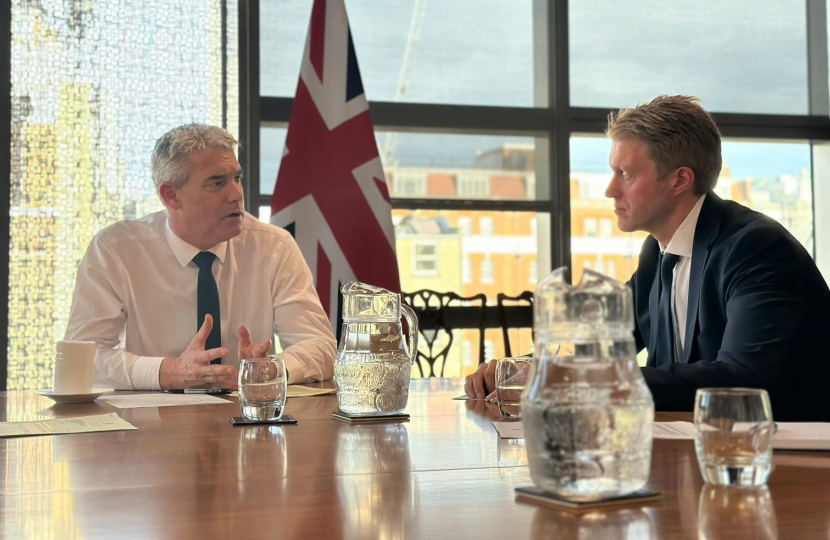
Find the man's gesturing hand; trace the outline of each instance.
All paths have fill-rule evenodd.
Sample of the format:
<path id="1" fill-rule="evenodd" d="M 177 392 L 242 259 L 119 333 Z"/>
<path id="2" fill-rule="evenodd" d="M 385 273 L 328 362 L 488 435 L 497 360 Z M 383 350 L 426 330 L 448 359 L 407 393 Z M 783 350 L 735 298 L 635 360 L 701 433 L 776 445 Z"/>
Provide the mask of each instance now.
<path id="1" fill-rule="evenodd" d="M 249 330 L 244 324 L 239 326 L 238 331 L 240 338 L 238 352 L 238 357 L 240 360 L 245 359 L 249 359 L 262 358 L 266 357 L 271 347 L 271 340 L 269 339 L 262 343 L 258 344 L 253 344 Z"/>
<path id="2" fill-rule="evenodd" d="M 237 389 L 237 372 L 232 366 L 210 365 L 212 360 L 228 355 L 229 351 L 225 348 L 216 348 L 205 351 L 205 344 L 213 325 L 212 316 L 207 314 L 203 324 L 185 351 L 178 358 L 165 358 L 162 362 L 159 373 L 159 384 L 164 389 L 203 388 L 214 388 Z"/>

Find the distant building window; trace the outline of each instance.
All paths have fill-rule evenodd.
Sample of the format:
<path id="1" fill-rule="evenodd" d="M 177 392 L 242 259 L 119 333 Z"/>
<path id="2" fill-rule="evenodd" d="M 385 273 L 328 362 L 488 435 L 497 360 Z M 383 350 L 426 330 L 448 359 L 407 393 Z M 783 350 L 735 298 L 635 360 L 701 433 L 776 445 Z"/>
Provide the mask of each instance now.
<path id="1" fill-rule="evenodd" d="M 424 196 L 427 194 L 426 173 L 403 171 L 397 171 L 392 174 L 392 182 L 393 196 L 405 197 Z"/>
<path id="2" fill-rule="evenodd" d="M 614 260 L 610 260 L 607 262 L 607 266 L 608 276 L 617 279 L 616 274 L 616 264 Z"/>
<path id="3" fill-rule="evenodd" d="M 459 197 L 468 198 L 488 198 L 490 195 L 490 175 L 458 173 L 457 178 L 457 192 Z"/>
<path id="4" fill-rule="evenodd" d="M 430 276 L 436 276 L 439 272 L 439 259 L 437 242 L 418 242 L 413 245 L 413 264 L 412 271 L 413 275 Z"/>
<path id="5" fill-rule="evenodd" d="M 529 282 L 535 286 L 538 282 L 538 268 L 536 260 L 531 260 L 529 266 Z"/>
<path id="6" fill-rule="evenodd" d="M 605 274 L 606 269 L 605 268 L 605 264 L 604 260 L 600 259 L 595 262 L 595 271 L 601 274 Z"/>
<path id="7" fill-rule="evenodd" d="M 469 339 L 462 342 L 462 362 L 463 366 L 470 366 L 474 365 L 472 350 L 472 345 Z"/>
<path id="8" fill-rule="evenodd" d="M 492 218 L 488 217 L 482 217 L 479 221 L 480 234 L 483 236 L 493 236 L 494 232 L 494 222 Z"/>
<path id="9" fill-rule="evenodd" d="M 495 350 L 494 341 L 487 339 L 489 340 L 485 340 L 484 349 L 485 356 L 485 360 L 495 359 Z"/>
<path id="10" fill-rule="evenodd" d="M 583 222 L 584 235 L 588 237 L 597 237 L 597 218 L 585 218 Z"/>
<path id="11" fill-rule="evenodd" d="M 472 233 L 472 227 L 471 218 L 467 217 L 460 217 L 457 222 L 458 224 L 459 234 L 462 236 L 470 236 Z"/>
<path id="12" fill-rule="evenodd" d="M 482 259 L 481 268 L 481 283 L 494 283 L 493 264 L 492 259 L 488 258 Z"/>
<path id="13" fill-rule="evenodd" d="M 613 233 L 611 228 L 613 228 L 611 219 L 603 218 L 600 222 L 600 236 L 605 237 L 611 237 Z"/>

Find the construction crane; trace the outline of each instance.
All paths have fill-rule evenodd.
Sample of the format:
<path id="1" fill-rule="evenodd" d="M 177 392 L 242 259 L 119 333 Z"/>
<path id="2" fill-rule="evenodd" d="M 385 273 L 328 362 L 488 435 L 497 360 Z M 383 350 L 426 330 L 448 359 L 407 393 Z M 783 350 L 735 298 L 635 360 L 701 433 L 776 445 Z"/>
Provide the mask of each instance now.
<path id="1" fill-rule="evenodd" d="M 393 101 L 396 102 L 401 102 L 407 94 L 409 89 L 414 52 L 419 42 L 422 24 L 427 0 L 416 0 L 405 49 L 398 83 Z M 382 153 L 386 165 L 392 165 L 395 155 L 398 136 L 398 132 L 388 132 L 385 138 Z"/>

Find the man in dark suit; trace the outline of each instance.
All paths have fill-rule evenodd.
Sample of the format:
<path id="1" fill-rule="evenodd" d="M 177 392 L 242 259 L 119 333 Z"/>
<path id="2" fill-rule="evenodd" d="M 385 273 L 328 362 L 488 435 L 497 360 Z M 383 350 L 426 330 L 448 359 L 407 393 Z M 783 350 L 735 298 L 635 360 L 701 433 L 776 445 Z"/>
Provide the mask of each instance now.
<path id="1" fill-rule="evenodd" d="M 605 195 L 613 199 L 619 228 L 624 231 L 642 230 L 650 233 L 641 250 L 638 269 L 630 280 L 635 306 L 635 338 L 639 349 L 647 347 L 649 354 L 643 374 L 651 390 L 658 410 L 692 410 L 696 389 L 706 387 L 751 387 L 768 389 L 777 420 L 830 420 L 830 401 L 823 398 L 830 370 L 825 344 L 830 331 L 830 292 L 809 254 L 778 222 L 733 202 L 720 200 L 713 192 L 721 167 L 721 137 L 709 114 L 694 99 L 682 96 L 661 96 L 651 103 L 610 115 L 607 133 L 613 140 L 610 161 L 613 176 Z"/>
<path id="2" fill-rule="evenodd" d="M 653 394 L 657 410 L 693 410 L 696 389 L 707 387 L 751 387 L 768 389 L 776 420 L 830 420 L 830 400 L 824 398 L 824 388 L 830 380 L 830 359 L 826 359 L 825 344 L 830 335 L 830 292 L 809 254 L 781 225 L 766 216 L 729 201 L 723 201 L 713 193 L 722 165 L 720 133 L 712 119 L 693 97 L 660 96 L 648 104 L 610 114 L 607 133 L 613 142 L 609 163 L 613 174 L 605 195 L 613 199 L 620 230 L 650 232 L 642 248 L 638 269 L 630 280 L 635 309 L 635 339 L 639 349 L 648 348 L 647 366 L 641 370 Z M 467 383 L 467 395 L 475 396 L 492 388 L 486 364 Z"/>

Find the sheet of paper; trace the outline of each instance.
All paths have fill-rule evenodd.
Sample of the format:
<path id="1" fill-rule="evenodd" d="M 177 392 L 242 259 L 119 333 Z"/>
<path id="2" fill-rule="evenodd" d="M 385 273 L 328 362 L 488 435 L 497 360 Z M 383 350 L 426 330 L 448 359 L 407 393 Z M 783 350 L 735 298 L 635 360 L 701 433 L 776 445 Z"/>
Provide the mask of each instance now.
<path id="1" fill-rule="evenodd" d="M 471 398 L 466 395 L 463 395 L 452 398 L 454 400 L 461 400 L 480 401 L 484 401 L 484 399 L 475 398 Z"/>
<path id="2" fill-rule="evenodd" d="M 493 424 L 501 439 L 523 439 L 523 431 L 521 422 L 498 422 L 494 421 Z"/>
<path id="3" fill-rule="evenodd" d="M 694 440 L 694 426 L 691 422 L 678 421 L 673 422 L 654 422 L 653 429 L 653 439 L 659 439 Z"/>
<path id="4" fill-rule="evenodd" d="M 123 409 L 150 407 L 178 406 L 191 405 L 206 405 L 229 404 L 228 400 L 204 394 L 172 394 L 157 392 L 158 393 L 138 394 L 111 395 L 99 397 L 98 402 L 103 402 L 118 408 Z"/>
<path id="5" fill-rule="evenodd" d="M 289 385 L 287 398 L 298 397 L 308 397 L 322 395 L 335 394 L 337 389 L 331 388 L 315 388 L 298 385 Z"/>
<path id="6" fill-rule="evenodd" d="M 777 429 L 773 441 L 774 448 L 778 450 L 830 450 L 830 423 L 777 423 Z M 692 422 L 655 422 L 653 434 L 655 439 L 693 440 L 695 431 Z"/>
<path id="7" fill-rule="evenodd" d="M 335 394 L 337 389 L 333 388 L 315 388 L 299 385 L 290 385 L 288 388 L 287 398 L 298 397 L 309 397 L 313 396 Z M 234 391 L 229 395 L 234 396 L 239 396 L 238 391 Z"/>
<path id="8" fill-rule="evenodd" d="M 0 437 L 9 437 L 66 434 L 75 433 L 132 430 L 137 428 L 114 413 L 100 415 L 22 422 L 0 422 Z"/>

